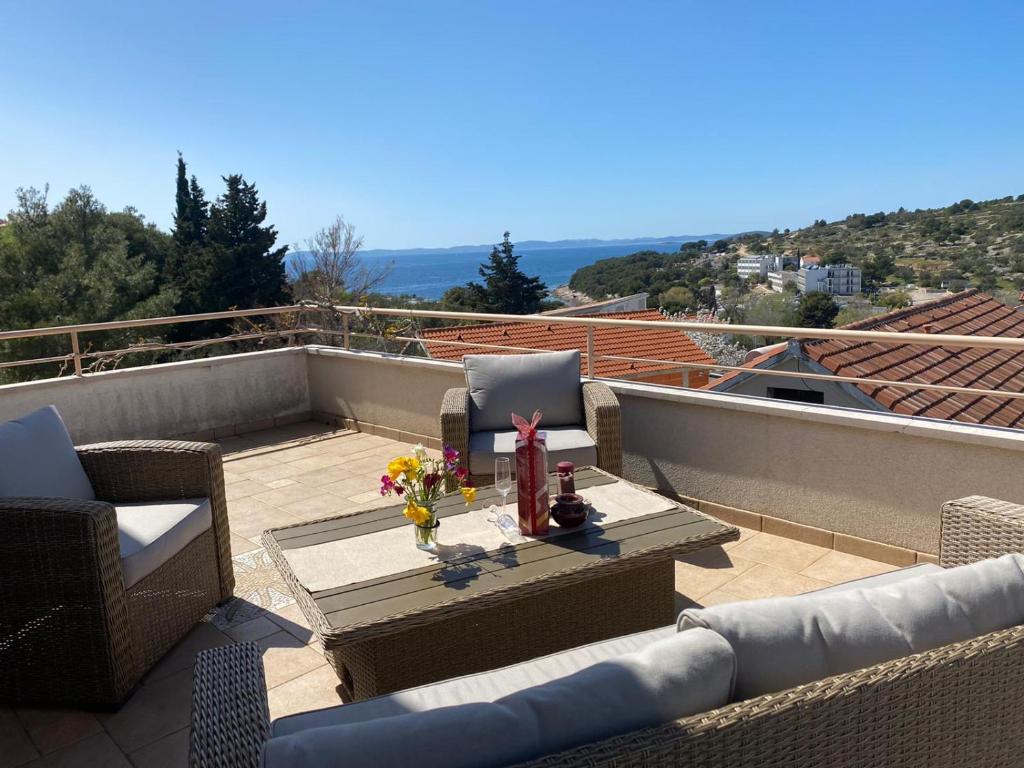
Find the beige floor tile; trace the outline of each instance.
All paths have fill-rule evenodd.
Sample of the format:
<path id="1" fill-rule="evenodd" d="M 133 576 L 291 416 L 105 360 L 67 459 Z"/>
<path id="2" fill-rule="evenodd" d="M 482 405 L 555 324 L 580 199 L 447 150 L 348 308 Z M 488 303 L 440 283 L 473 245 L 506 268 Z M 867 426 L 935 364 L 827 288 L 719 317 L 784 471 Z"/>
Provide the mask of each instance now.
<path id="1" fill-rule="evenodd" d="M 193 684 L 193 672 L 190 668 L 158 681 L 144 684 L 117 713 L 100 715 L 99 718 L 105 729 L 124 752 L 130 753 L 189 726 L 191 700 Z"/>
<path id="2" fill-rule="evenodd" d="M 342 465 L 350 474 L 359 475 L 364 474 L 376 474 L 378 477 L 384 473 L 390 458 L 383 456 L 375 456 L 371 455 L 363 458 L 356 458 L 349 462 Z"/>
<path id="3" fill-rule="evenodd" d="M 244 475 L 251 480 L 259 483 L 268 484 L 273 481 L 290 478 L 296 475 L 302 474 L 302 470 L 291 463 L 277 463 L 271 466 L 260 468 L 245 472 Z"/>
<path id="4" fill-rule="evenodd" d="M 304 485 L 318 489 L 330 484 L 336 483 L 355 477 L 350 473 L 341 465 L 337 465 L 302 473 L 293 477 L 297 482 Z"/>
<path id="5" fill-rule="evenodd" d="M 276 489 L 298 484 L 296 480 L 289 478 L 282 479 L 269 481 L 266 484 L 269 489 Z"/>
<path id="6" fill-rule="evenodd" d="M 274 623 L 305 644 L 309 644 L 314 641 L 316 637 L 300 607 L 294 603 L 288 606 L 270 611 L 266 614 Z"/>
<path id="7" fill-rule="evenodd" d="M 260 536 L 264 530 L 294 524 L 300 519 L 278 508 L 252 498 L 246 498 L 228 504 L 229 520 L 229 525 L 232 532 L 257 543 Z"/>
<path id="8" fill-rule="evenodd" d="M 129 757 L 133 764 L 139 768 L 189 768 L 190 728 L 184 728 L 130 754 Z"/>
<path id="9" fill-rule="evenodd" d="M 246 478 L 239 482 L 235 482 L 225 486 L 225 497 L 228 502 L 240 499 L 250 497 L 256 494 L 270 490 L 267 485 Z"/>
<path id="10" fill-rule="evenodd" d="M 719 547 L 715 547 L 678 559 L 675 565 L 675 583 L 677 592 L 695 601 L 699 601 L 705 595 L 719 588 L 754 566 L 754 562 L 737 557 Z"/>
<path id="11" fill-rule="evenodd" d="M 737 541 L 729 542 L 722 545 L 722 548 L 728 551 L 740 544 L 745 542 L 756 536 L 760 535 L 760 532 L 749 528 L 739 527 L 740 537 Z"/>
<path id="12" fill-rule="evenodd" d="M 703 596 L 699 602 L 702 607 L 709 607 L 726 603 L 739 602 L 743 599 L 723 589 L 717 589 Z"/>
<path id="13" fill-rule="evenodd" d="M 158 662 L 144 677 L 144 683 L 148 684 L 171 676 L 181 671 L 193 669 L 196 655 L 201 651 L 226 645 L 232 642 L 222 631 L 209 622 L 200 622 Z"/>
<path id="14" fill-rule="evenodd" d="M 343 702 L 337 688 L 339 681 L 337 675 L 331 667 L 325 664 L 315 670 L 300 676 L 270 690 L 268 694 L 268 701 L 271 718 L 275 719 L 289 715 L 338 705 Z"/>
<path id="15" fill-rule="evenodd" d="M 281 507 L 287 504 L 300 501 L 318 493 L 318 489 L 299 483 L 298 484 L 281 488 L 266 491 L 255 495 L 251 498 L 276 507 Z"/>
<path id="16" fill-rule="evenodd" d="M 323 655 L 319 653 L 291 634 L 283 630 L 261 639 L 257 642 L 263 651 L 263 658 L 268 690 L 279 685 L 309 672 L 327 663 Z"/>
<path id="17" fill-rule="evenodd" d="M 898 569 L 896 566 L 840 552 L 830 551 L 817 561 L 801 571 L 802 575 L 837 584 L 843 582 L 872 576 Z"/>
<path id="18" fill-rule="evenodd" d="M 34 762 L 27 764 L 33 768 L 132 768 L 131 764 L 108 733 L 100 732 L 64 748 L 55 751 Z"/>
<path id="19" fill-rule="evenodd" d="M 240 436 L 231 436 L 220 439 L 216 441 L 220 446 L 225 457 L 234 454 L 252 449 L 254 444 L 250 441 Z"/>
<path id="20" fill-rule="evenodd" d="M 321 443 L 298 445 L 292 445 L 275 448 L 271 447 L 274 457 L 283 463 L 290 463 L 305 458 L 314 457 L 322 453 Z"/>
<path id="21" fill-rule="evenodd" d="M 756 599 L 788 595 L 793 595 L 826 587 L 830 585 L 829 583 L 760 563 L 724 585 L 724 590 L 740 599 Z"/>
<path id="22" fill-rule="evenodd" d="M 769 534 L 762 533 L 732 547 L 729 551 L 735 556 L 794 572 L 798 572 L 809 566 L 831 550 L 821 547 Z"/>
<path id="23" fill-rule="evenodd" d="M 369 504 L 383 499 L 387 503 L 399 503 L 398 500 L 392 499 L 388 500 L 386 497 L 382 497 L 379 490 L 375 489 L 349 496 L 348 500 L 360 505 Z"/>
<path id="24" fill-rule="evenodd" d="M 352 507 L 348 500 L 329 493 L 318 493 L 318 494 L 305 499 L 282 506 L 281 508 L 290 514 L 305 520 L 312 520 L 339 514 Z"/>
<path id="25" fill-rule="evenodd" d="M 287 465 L 296 469 L 298 474 L 319 470 L 344 464 L 347 462 L 347 457 L 333 453 L 324 452 L 314 456 L 293 460 Z"/>
<path id="26" fill-rule="evenodd" d="M 232 457 L 226 457 L 224 461 L 225 468 L 234 473 L 239 474 L 246 474 L 252 471 L 273 466 L 279 463 L 273 456 L 265 454 L 258 454 L 254 455 L 236 458 Z"/>
<path id="27" fill-rule="evenodd" d="M 320 490 L 342 498 L 348 499 L 352 496 L 367 492 L 373 490 L 377 490 L 379 494 L 379 489 L 371 485 L 372 481 L 365 477 L 349 477 L 338 482 L 321 486 Z M 379 477 L 376 482 L 379 486 Z"/>
<path id="28" fill-rule="evenodd" d="M 12 710 L 0 707 L 0 768 L 13 768 L 24 764 L 38 757 L 39 753 L 35 748 L 26 730 L 19 719 Z"/>
<path id="29" fill-rule="evenodd" d="M 281 627 L 265 615 L 263 615 L 249 621 L 225 629 L 223 633 L 236 642 L 255 641 L 281 631 Z"/>
<path id="30" fill-rule="evenodd" d="M 243 475 L 226 469 L 222 471 L 225 484 L 226 485 L 246 480 L 247 478 Z"/>
<path id="31" fill-rule="evenodd" d="M 75 710 L 19 709 L 16 714 L 38 750 L 43 755 L 68 746 L 102 731 L 101 725 L 92 713 Z"/>
<path id="32" fill-rule="evenodd" d="M 233 532 L 230 537 L 231 555 L 233 556 L 256 549 L 259 545 Z"/>

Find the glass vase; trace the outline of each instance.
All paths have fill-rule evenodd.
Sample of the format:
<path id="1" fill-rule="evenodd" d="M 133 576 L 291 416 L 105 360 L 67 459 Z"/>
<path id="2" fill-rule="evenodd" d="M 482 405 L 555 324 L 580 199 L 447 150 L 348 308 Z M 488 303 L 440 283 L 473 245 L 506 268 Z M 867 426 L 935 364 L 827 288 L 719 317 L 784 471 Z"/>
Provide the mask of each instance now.
<path id="1" fill-rule="evenodd" d="M 416 547 L 421 550 L 429 552 L 436 552 L 437 548 L 437 535 L 440 522 L 432 515 L 430 519 L 424 524 L 418 524 L 414 523 L 413 527 Z"/>

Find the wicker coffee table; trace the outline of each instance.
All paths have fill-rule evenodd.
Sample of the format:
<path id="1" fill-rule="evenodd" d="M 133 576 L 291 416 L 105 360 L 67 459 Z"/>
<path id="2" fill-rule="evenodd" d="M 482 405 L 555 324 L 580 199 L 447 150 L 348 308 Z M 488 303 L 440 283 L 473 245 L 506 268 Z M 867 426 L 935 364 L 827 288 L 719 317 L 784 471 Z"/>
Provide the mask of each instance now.
<path id="1" fill-rule="evenodd" d="M 265 531 L 263 542 L 324 647 L 327 658 L 337 672 L 347 698 L 357 700 L 465 674 L 491 669 L 607 638 L 671 624 L 675 617 L 673 557 L 738 539 L 738 529 L 596 469 L 583 467 L 576 473 L 577 490 L 585 496 L 623 491 L 634 501 L 646 495 L 654 512 L 486 550 L 463 543 L 457 557 L 350 583 L 330 567 L 330 547 L 364 547 L 368 557 L 377 556 L 381 531 L 393 537 L 400 526 L 408 535 L 408 548 L 414 549 L 410 525 L 397 505 Z M 468 510 L 457 493 L 438 504 L 441 543 Z M 305 585 L 291 566 L 312 553 L 328 553 L 324 573 L 310 573 L 307 558 Z M 501 500 L 493 487 L 480 488 L 474 510 Z M 515 517 L 515 492 L 509 495 L 508 512 Z"/>

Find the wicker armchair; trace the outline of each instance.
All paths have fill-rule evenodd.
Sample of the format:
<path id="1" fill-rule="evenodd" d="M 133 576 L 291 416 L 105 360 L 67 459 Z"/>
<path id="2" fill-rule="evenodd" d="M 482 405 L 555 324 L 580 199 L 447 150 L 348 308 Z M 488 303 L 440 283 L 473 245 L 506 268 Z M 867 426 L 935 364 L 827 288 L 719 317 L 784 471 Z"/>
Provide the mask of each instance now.
<path id="1" fill-rule="evenodd" d="M 622 454 L 620 408 L 617 398 L 606 384 L 596 381 L 582 381 L 581 388 L 583 411 L 581 420 L 590 436 L 597 445 L 597 467 L 615 475 L 622 475 Z M 442 442 L 457 449 L 464 464 L 468 469 L 470 424 L 469 413 L 469 399 L 467 387 L 449 389 L 443 398 L 440 417 Z M 476 485 L 483 485 L 493 482 L 493 476 L 474 474 L 471 479 Z"/>
<path id="2" fill-rule="evenodd" d="M 145 673 L 214 606 L 232 596 L 234 585 L 220 447 L 215 444 L 161 441 L 126 441 L 80 446 L 76 450 L 99 501 L 46 498 L 0 498 L 0 582 L 4 596 L 0 603 L 0 704 L 14 704 L 115 706 L 124 700 Z M 212 527 L 131 588 L 124 587 L 115 504 L 179 499 L 204 496 L 211 501 Z"/>
<path id="3" fill-rule="evenodd" d="M 829 766 L 833 768 L 954 768 L 1019 766 L 1024 745 L 1020 691 L 1024 685 L 1024 626 L 1015 626 L 972 639 L 725 706 L 715 710 L 522 763 L 517 768 L 612 768 L 616 766 L 692 766 L 696 768 L 789 768 L 797 766 Z M 190 763 L 195 768 L 258 767 L 263 743 L 271 736 L 261 656 L 257 645 L 249 643 L 203 651 L 198 657 L 193 698 Z M 1024 507 L 974 496 L 943 505 L 942 562 L 948 567 L 1024 549 Z"/>

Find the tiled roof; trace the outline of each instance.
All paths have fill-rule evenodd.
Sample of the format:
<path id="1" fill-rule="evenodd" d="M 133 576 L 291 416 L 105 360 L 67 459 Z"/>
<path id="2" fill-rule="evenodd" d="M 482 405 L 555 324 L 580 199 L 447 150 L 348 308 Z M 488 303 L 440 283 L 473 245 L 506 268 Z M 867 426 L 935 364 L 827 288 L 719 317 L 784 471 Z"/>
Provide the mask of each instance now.
<path id="1" fill-rule="evenodd" d="M 804 342 L 803 347 L 808 357 L 838 375 L 891 380 L 911 380 L 927 383 L 1024 393 L 1024 352 L 992 349 L 966 349 L 827 340 Z M 848 329 L 1024 338 L 1024 312 L 1007 306 L 976 290 L 968 290 L 954 295 L 843 326 Z M 857 384 L 858 388 L 889 410 L 898 413 L 1005 427 L 1024 427 L 1024 400 Z"/>
<path id="2" fill-rule="evenodd" d="M 587 348 L 586 331 L 583 326 L 533 323 L 501 323 L 428 329 L 421 332 L 428 354 L 433 358 L 445 360 L 460 360 L 466 354 L 502 354 L 503 350 L 489 350 L 462 346 L 430 344 L 429 339 L 470 342 L 556 351 L 578 349 L 585 354 Z M 683 332 L 667 329 L 616 327 L 595 327 L 595 348 L 598 355 L 613 355 L 699 363 L 712 365 L 716 362 Z M 674 367 L 668 363 L 635 363 L 611 360 L 598 360 L 595 373 L 599 377 L 614 378 L 661 371 L 671 371 Z M 605 319 L 622 319 L 663 321 L 664 317 L 655 309 L 639 311 L 593 315 Z M 585 355 L 580 364 L 586 370 Z"/>
<path id="3" fill-rule="evenodd" d="M 786 352 L 788 345 L 784 342 L 764 348 L 762 352 L 751 357 L 749 352 L 747 359 L 743 362 L 742 367 L 747 368 L 758 368 Z M 702 388 L 706 389 L 717 389 L 722 385 L 742 375 L 747 375 L 746 371 L 729 371 L 721 376 L 712 380 Z"/>

